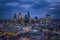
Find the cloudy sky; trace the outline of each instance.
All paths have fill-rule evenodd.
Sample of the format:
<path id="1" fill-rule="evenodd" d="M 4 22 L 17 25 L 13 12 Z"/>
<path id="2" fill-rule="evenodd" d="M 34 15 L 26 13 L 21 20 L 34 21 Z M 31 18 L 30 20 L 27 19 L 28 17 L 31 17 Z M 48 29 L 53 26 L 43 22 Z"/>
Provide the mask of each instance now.
<path id="1" fill-rule="evenodd" d="M 19 12 L 21 12 L 24 18 L 25 13 L 26 15 L 29 10 L 31 17 L 32 18 L 36 16 L 40 18 L 44 18 L 46 14 L 52 15 L 51 16 L 51 18 L 58 19 L 60 19 L 60 0 L 0 0 L 0 19 L 8 19 L 13 18 L 13 14 L 16 13 L 18 15 Z"/>

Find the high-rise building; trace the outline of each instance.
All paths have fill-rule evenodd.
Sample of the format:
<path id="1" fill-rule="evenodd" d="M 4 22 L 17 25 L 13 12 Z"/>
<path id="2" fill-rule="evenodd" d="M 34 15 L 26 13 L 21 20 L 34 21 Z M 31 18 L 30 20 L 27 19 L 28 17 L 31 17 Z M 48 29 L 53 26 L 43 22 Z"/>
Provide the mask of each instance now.
<path id="1" fill-rule="evenodd" d="M 28 15 L 27 15 L 30 19 L 30 14 L 28 10 Z"/>
<path id="2" fill-rule="evenodd" d="M 21 20 L 22 19 L 22 15 L 20 11 L 18 15 L 18 20 Z"/>
<path id="3" fill-rule="evenodd" d="M 29 10 L 27 15 L 28 19 L 28 22 L 30 22 L 30 15 Z"/>
<path id="4" fill-rule="evenodd" d="M 46 23 L 50 23 L 51 22 L 50 15 L 46 15 Z"/>
<path id="5" fill-rule="evenodd" d="M 18 17 L 18 22 L 21 23 L 22 23 L 22 16 L 21 12 L 19 12 Z"/>
<path id="6" fill-rule="evenodd" d="M 17 19 L 16 12 L 13 17 L 13 20 L 16 21 Z"/>
<path id="7" fill-rule="evenodd" d="M 25 15 L 25 18 L 27 18 L 27 15 Z"/>
<path id="8" fill-rule="evenodd" d="M 38 23 L 38 17 L 35 17 L 34 20 L 35 23 Z"/>
<path id="9" fill-rule="evenodd" d="M 29 16 L 25 15 L 25 23 L 28 23 L 28 17 Z"/>

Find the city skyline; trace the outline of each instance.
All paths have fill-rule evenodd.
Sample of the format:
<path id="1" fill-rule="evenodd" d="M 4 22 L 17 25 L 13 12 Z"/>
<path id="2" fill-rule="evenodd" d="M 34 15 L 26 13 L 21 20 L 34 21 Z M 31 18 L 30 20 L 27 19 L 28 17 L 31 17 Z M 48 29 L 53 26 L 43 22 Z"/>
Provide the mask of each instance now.
<path id="1" fill-rule="evenodd" d="M 45 16 L 50 16 L 51 19 L 56 19 L 55 18 L 51 18 L 53 17 L 52 16 L 48 14 L 42 15 L 41 16 L 43 17 L 41 17 L 37 15 L 36 16 L 34 15 L 33 17 L 31 16 L 29 10 L 27 13 L 23 15 L 22 12 L 21 12 L 15 13 L 17 12 L 13 13 L 13 15 L 9 17 L 11 18 L 7 18 L 10 16 L 9 15 L 5 18 L 0 18 L 0 19 L 13 19 L 15 16 L 17 20 L 18 18 L 19 14 L 21 18 L 22 17 L 24 19 L 26 15 L 27 18 L 29 14 L 30 19 L 34 19 L 36 17 L 39 19 L 45 19 L 47 17 Z M 58 19 L 60 18 L 56 18 L 57 19 Z"/>
<path id="2" fill-rule="evenodd" d="M 31 16 L 29 11 L 23 16 L 21 12 L 17 13 L 19 14 L 15 13 L 12 15 L 12 18 L 4 18 L 7 19 L 14 19 L 14 18 L 18 19 L 23 18 L 24 19 L 26 17 L 32 19 L 34 19 L 36 17 L 39 19 L 45 19 L 47 17 L 45 16 L 50 16 L 51 19 L 51 15 L 47 14 L 43 16 L 45 17 L 40 17 L 36 16 L 32 17 Z"/>
<path id="3" fill-rule="evenodd" d="M 49 14 L 50 15 L 52 19 L 60 19 L 60 0 L 27 0 L 29 1 L 25 0 L 0 0 L 0 19 L 9 19 L 13 18 L 13 14 L 16 13 L 17 15 L 20 11 L 21 12 L 23 17 L 24 17 L 25 13 L 26 15 L 29 10 L 31 18 L 34 18 L 36 16 L 39 18 L 44 18 L 46 14 Z"/>

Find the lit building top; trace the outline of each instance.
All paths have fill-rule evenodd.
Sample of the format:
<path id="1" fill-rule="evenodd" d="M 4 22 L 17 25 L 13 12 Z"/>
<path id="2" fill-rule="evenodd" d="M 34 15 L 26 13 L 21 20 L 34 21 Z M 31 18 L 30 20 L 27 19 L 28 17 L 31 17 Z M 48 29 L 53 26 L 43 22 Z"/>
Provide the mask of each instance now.
<path id="1" fill-rule="evenodd" d="M 46 15 L 46 22 L 49 23 L 51 22 L 50 15 Z"/>
<path id="2" fill-rule="evenodd" d="M 18 17 L 18 19 L 21 19 L 22 17 L 21 12 L 19 12 Z"/>

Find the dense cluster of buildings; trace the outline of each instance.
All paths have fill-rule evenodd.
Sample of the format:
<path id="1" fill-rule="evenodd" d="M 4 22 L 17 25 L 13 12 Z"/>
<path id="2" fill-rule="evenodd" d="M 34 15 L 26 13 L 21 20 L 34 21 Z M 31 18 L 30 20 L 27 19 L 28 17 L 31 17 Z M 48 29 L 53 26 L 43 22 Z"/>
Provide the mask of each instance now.
<path id="1" fill-rule="evenodd" d="M 27 37 L 27 38 L 30 38 L 31 40 L 35 40 L 34 36 L 35 37 L 38 38 L 38 39 L 35 39 L 38 40 L 38 39 L 40 40 L 39 38 L 41 37 L 41 40 L 53 40 L 53 39 L 57 39 L 58 40 L 60 36 L 59 35 L 60 35 L 60 22 L 56 22 L 56 21 L 54 21 L 51 19 L 50 15 L 46 15 L 46 17 L 45 18 L 41 18 L 39 19 L 38 17 L 36 17 L 32 19 L 30 16 L 30 12 L 27 13 L 27 15 L 26 14 L 24 18 L 22 17 L 23 16 L 21 12 L 19 12 L 18 17 L 16 13 L 13 15 L 13 19 L 11 19 L 9 20 L 7 19 L 7 20 L 0 21 L 1 24 L 0 24 L 0 30 L 1 30 L 1 28 L 5 31 L 6 30 L 5 34 L 7 31 L 10 32 L 13 31 L 13 32 L 17 32 L 17 35 L 19 34 L 19 35 L 24 35 L 23 39 Z M 10 34 L 10 33 L 7 33 Z M 21 37 L 20 40 L 21 40 Z M 58 34 L 56 35 L 56 34 Z M 56 37 L 54 38 L 54 37 Z M 16 36 L 16 35 L 15 35 Z M 52 35 L 52 36 L 51 36 Z M 28 36 L 28 37 L 27 36 Z M 39 38 L 38 38 L 39 37 Z M 32 39 L 33 38 L 33 39 Z"/>
<path id="2" fill-rule="evenodd" d="M 26 14 L 24 18 L 21 12 L 19 12 L 18 17 L 16 13 L 14 13 L 13 18 L 14 19 L 10 19 L 0 20 L 0 23 L 5 23 L 3 22 L 8 23 L 12 23 L 10 24 L 17 23 L 21 24 L 24 23 L 32 23 L 30 24 L 35 23 L 51 23 L 51 20 L 50 15 L 46 15 L 46 18 L 41 18 L 39 19 L 38 17 L 34 17 L 33 20 L 30 16 L 30 12 L 27 13 L 27 16 Z"/>
<path id="3" fill-rule="evenodd" d="M 37 18 L 39 17 L 36 17 L 32 19 L 31 20 L 30 13 L 28 11 L 27 16 L 26 14 L 24 18 L 22 17 L 22 13 L 20 11 L 17 18 L 16 12 L 15 15 L 14 13 L 13 20 L 16 22 L 17 21 L 21 23 L 22 22 L 26 23 L 24 22 L 29 23 L 31 22 L 32 24 L 32 21 L 39 23 L 39 22 L 43 23 L 44 21 L 44 19 L 43 18 L 39 19 Z M 46 15 L 46 17 L 45 22 L 50 23 L 51 22 L 50 15 Z"/>

